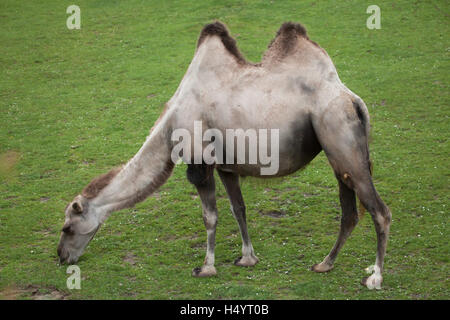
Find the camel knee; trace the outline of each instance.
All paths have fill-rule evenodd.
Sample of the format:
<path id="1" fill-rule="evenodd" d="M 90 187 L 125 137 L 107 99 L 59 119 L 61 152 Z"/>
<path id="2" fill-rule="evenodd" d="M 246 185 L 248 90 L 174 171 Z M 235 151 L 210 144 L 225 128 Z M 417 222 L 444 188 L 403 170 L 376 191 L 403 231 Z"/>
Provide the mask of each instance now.
<path id="1" fill-rule="evenodd" d="M 215 212 L 207 211 L 205 210 L 203 213 L 203 219 L 206 229 L 215 229 L 217 225 L 217 221 L 218 221 L 217 215 Z"/>
<path id="2" fill-rule="evenodd" d="M 388 209 L 387 212 L 385 212 L 377 214 L 375 218 L 380 226 L 383 228 L 389 228 L 391 223 L 392 217 L 392 215 Z"/>
<path id="3" fill-rule="evenodd" d="M 373 213 L 371 213 L 372 215 L 373 220 L 376 225 L 379 232 L 383 234 L 387 234 L 389 231 L 390 226 L 392 219 L 392 215 L 388 207 L 383 204 L 381 208 L 381 210 L 377 210 Z"/>
<path id="4" fill-rule="evenodd" d="M 386 208 L 384 216 L 383 215 L 384 223 L 385 225 L 390 226 L 392 219 L 392 214 L 389 208 L 388 207 L 384 207 Z"/>
<path id="5" fill-rule="evenodd" d="M 373 186 L 372 182 L 367 183 L 363 183 L 356 186 L 356 192 L 358 197 L 362 203 L 364 207 L 368 210 L 375 222 L 383 226 L 389 226 L 391 222 L 392 215 L 388 207 L 383 202 Z"/>

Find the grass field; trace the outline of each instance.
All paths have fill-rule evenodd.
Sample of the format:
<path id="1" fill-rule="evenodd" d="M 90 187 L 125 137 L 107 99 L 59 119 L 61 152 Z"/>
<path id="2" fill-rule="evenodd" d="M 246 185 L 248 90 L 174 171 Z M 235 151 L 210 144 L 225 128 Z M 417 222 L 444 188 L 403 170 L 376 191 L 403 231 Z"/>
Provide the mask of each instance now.
<path id="1" fill-rule="evenodd" d="M 81 30 L 68 30 L 66 8 L 75 1 L 23 1 L 1 0 L 0 5 L 0 180 L 0 298 L 35 299 L 426 299 L 449 299 L 449 140 L 450 1 L 228 1 L 226 6 L 213 1 L 76 1 L 81 10 Z M 338 257 L 334 270 L 324 275 L 308 271 L 312 264 L 320 262 L 335 242 L 339 228 L 340 211 L 337 182 L 323 152 L 306 169 L 287 178 L 262 183 L 252 179 L 244 180 L 243 188 L 250 234 L 260 263 L 253 268 L 240 268 L 232 265 L 242 249 L 239 229 L 232 216 L 223 186 L 218 184 L 219 224 L 217 234 L 216 259 L 217 277 L 203 279 L 192 278 L 191 269 L 203 263 L 206 237 L 199 200 L 193 187 L 185 178 L 185 165 L 177 166 L 171 179 L 155 194 L 134 208 L 113 214 L 103 226 L 78 263 L 82 276 L 81 291 L 66 288 L 66 267 L 58 264 L 56 251 L 65 205 L 94 177 L 131 158 L 141 146 L 166 102 L 175 91 L 193 56 L 198 35 L 203 25 L 219 18 L 228 25 L 241 50 L 249 60 L 257 62 L 283 21 L 296 21 L 305 25 L 311 39 L 319 43 L 331 56 L 344 83 L 365 100 L 371 115 L 372 132 L 371 149 L 376 187 L 394 215 L 386 257 L 383 290 L 371 292 L 359 284 L 366 267 L 375 261 L 376 235 L 369 215 L 362 219 Z M 381 30 L 369 30 L 366 26 L 366 7 L 376 3 L 381 9 Z M 268 215 L 273 209 L 285 213 L 279 217 Z"/>

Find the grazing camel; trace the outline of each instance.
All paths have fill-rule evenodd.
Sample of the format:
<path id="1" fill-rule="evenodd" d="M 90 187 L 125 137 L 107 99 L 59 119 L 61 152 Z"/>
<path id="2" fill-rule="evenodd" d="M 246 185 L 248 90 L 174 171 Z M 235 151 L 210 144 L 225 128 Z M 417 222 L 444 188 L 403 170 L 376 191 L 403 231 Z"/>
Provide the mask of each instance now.
<path id="1" fill-rule="evenodd" d="M 391 213 L 376 191 L 371 177 L 368 142 L 369 130 L 369 116 L 365 103 L 341 82 L 330 58 L 324 49 L 309 39 L 305 29 L 300 24 L 284 23 L 270 44 L 260 64 L 247 62 L 239 51 L 234 40 L 223 23 L 217 22 L 205 26 L 201 32 L 194 57 L 174 96 L 170 99 L 140 150 L 127 164 L 94 179 L 65 209 L 65 220 L 57 252 L 61 262 L 75 263 L 99 228 L 111 212 L 130 207 L 146 198 L 168 179 L 174 167 L 173 151 L 175 144 L 171 135 L 176 129 L 182 129 L 194 135 L 194 122 L 201 122 L 204 131 L 211 128 L 223 133 L 228 129 L 278 129 L 279 158 L 278 171 L 271 176 L 286 176 L 307 165 L 323 149 L 338 180 L 342 215 L 340 231 L 335 245 L 323 261 L 311 267 L 314 272 L 326 272 L 332 269 L 337 255 L 358 221 L 356 196 L 370 213 L 374 222 L 378 244 L 375 264 L 367 269 L 371 275 L 361 282 L 370 289 L 381 288 L 383 264 L 391 219 Z M 187 177 L 198 191 L 202 204 L 204 222 L 207 232 L 206 257 L 202 266 L 193 270 L 193 277 L 215 276 L 214 254 L 217 219 L 214 173 L 216 169 L 229 197 L 232 212 L 238 223 L 242 238 L 242 255 L 234 263 L 239 266 L 253 266 L 258 262 L 247 229 L 245 207 L 239 184 L 239 176 L 261 177 L 261 163 L 220 163 L 192 162 L 183 152 L 183 159 L 188 162 Z M 226 147 L 223 152 L 231 152 Z"/>

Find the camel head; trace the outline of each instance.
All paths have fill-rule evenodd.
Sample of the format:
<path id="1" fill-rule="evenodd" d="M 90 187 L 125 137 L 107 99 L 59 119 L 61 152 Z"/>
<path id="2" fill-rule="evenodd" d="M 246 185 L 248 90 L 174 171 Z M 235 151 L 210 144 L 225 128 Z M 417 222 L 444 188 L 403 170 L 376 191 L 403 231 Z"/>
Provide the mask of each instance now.
<path id="1" fill-rule="evenodd" d="M 68 204 L 65 210 L 65 222 L 61 234 L 57 252 L 61 263 L 65 263 L 72 264 L 76 263 L 86 247 L 98 230 L 101 224 L 98 218 L 94 208 L 89 206 L 89 201 L 83 195 L 78 195 L 75 199 Z"/>

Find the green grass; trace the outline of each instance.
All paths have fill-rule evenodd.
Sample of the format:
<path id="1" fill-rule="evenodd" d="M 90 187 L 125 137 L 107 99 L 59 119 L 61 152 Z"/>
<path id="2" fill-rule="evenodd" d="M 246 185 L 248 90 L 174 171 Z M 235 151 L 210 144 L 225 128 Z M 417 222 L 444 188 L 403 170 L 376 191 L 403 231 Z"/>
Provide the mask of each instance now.
<path id="1" fill-rule="evenodd" d="M 65 9 L 74 1 L 4 1 L 0 2 L 0 112 L 0 296 L 18 298 L 54 297 L 53 291 L 72 299 L 449 299 L 449 104 L 450 30 L 448 1 L 301 1 L 228 1 L 226 7 L 214 1 L 75 1 L 81 7 L 81 30 L 67 30 Z M 336 181 L 323 152 L 304 170 L 284 179 L 261 183 L 251 179 L 243 182 L 249 229 L 260 263 L 251 269 L 235 267 L 232 263 L 240 254 L 241 242 L 237 224 L 232 217 L 223 186 L 218 184 L 219 219 L 216 254 L 217 277 L 197 280 L 191 276 L 191 269 L 202 264 L 206 238 L 199 200 L 194 189 L 185 178 L 185 166 L 177 166 L 172 177 L 157 194 L 134 208 L 113 214 L 98 233 L 79 262 L 82 275 L 82 290 L 68 290 L 66 268 L 58 265 L 56 251 L 65 205 L 95 176 L 132 157 L 144 141 L 165 103 L 175 91 L 193 56 L 197 37 L 203 25 L 216 19 L 226 22 L 248 60 L 258 61 L 282 22 L 291 20 L 305 24 L 311 38 L 320 44 L 331 56 L 344 83 L 365 100 L 371 115 L 372 133 L 371 150 L 376 188 L 394 213 L 386 259 L 383 291 L 370 291 L 358 284 L 366 267 L 375 261 L 376 235 L 369 215 L 360 222 L 338 257 L 334 270 L 326 274 L 309 272 L 309 266 L 322 260 L 337 239 L 340 212 Z M 366 8 L 372 3 L 381 7 L 381 30 L 366 29 Z M 282 208 L 287 214 L 277 219 L 260 213 Z"/>

